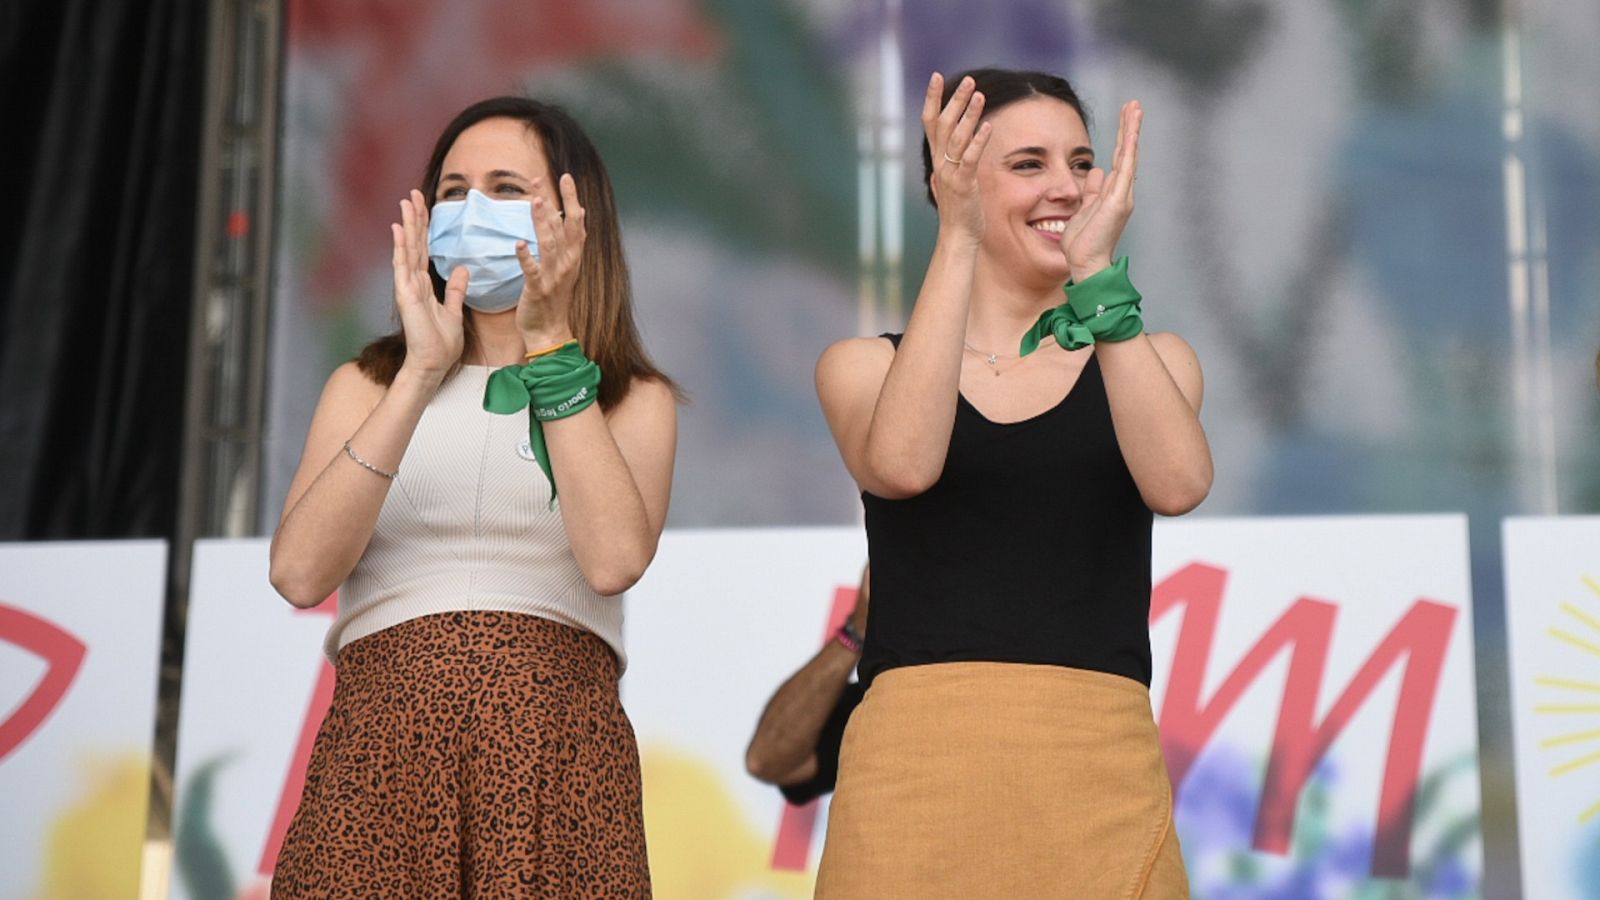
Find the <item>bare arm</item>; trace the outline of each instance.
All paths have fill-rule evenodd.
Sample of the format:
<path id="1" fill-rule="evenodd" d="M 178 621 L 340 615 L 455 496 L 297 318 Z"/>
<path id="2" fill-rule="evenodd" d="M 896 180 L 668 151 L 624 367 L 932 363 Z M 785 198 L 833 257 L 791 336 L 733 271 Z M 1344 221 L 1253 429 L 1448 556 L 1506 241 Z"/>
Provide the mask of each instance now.
<path id="1" fill-rule="evenodd" d="M 1198 417 L 1203 395 L 1203 377 L 1194 351 L 1176 334 L 1139 335 L 1126 341 L 1096 343 L 1119 448 L 1144 501 L 1151 510 L 1164 515 L 1179 515 L 1196 507 L 1208 495 L 1214 474 L 1209 447 Z M 1077 284 L 1112 264 L 1114 248 L 1132 212 L 1143 109 L 1136 100 L 1121 108 L 1118 135 L 1111 172 L 1093 171 L 1087 181 L 1084 210 L 1070 222 L 1063 238 L 1063 250 Z"/>
<path id="2" fill-rule="evenodd" d="M 804 666 L 783 683 L 764 708 L 747 752 L 746 766 L 752 776 L 765 783 L 780 785 L 795 784 L 814 777 L 817 767 L 816 748 L 819 737 L 859 660 L 859 655 L 846 648 L 836 639 L 830 639 Z M 857 635 L 866 635 L 871 586 L 870 566 L 864 569 L 851 621 Z"/>
<path id="3" fill-rule="evenodd" d="M 347 437 L 355 453 L 384 472 L 395 472 L 424 409 L 437 386 L 403 370 L 388 390 L 370 381 L 350 362 L 331 375 L 316 409 L 299 466 L 292 481 L 270 552 L 270 579 L 275 589 L 298 608 L 315 606 L 331 594 L 350 573 L 366 547 L 392 481 L 361 466 L 342 450 Z"/>
<path id="4" fill-rule="evenodd" d="M 667 385 L 654 380 L 636 382 L 623 402 L 604 415 L 596 404 L 575 415 L 543 424 L 564 524 L 578 564 L 590 586 L 600 595 L 620 594 L 636 583 L 654 557 L 668 510 L 676 441 L 676 399 Z"/>
<path id="5" fill-rule="evenodd" d="M 848 469 L 862 489 L 884 498 L 899 499 L 919 494 L 933 485 L 942 472 L 955 414 L 966 324 L 979 243 L 983 228 L 975 169 L 992 129 L 979 123 L 984 100 L 967 78 L 941 112 L 938 105 L 943 89 L 942 77 L 935 73 L 929 84 L 922 119 L 936 164 L 932 186 L 939 201 L 940 230 L 934 253 L 898 351 L 893 353 L 881 341 L 849 340 L 833 344 L 820 358 L 815 377 L 821 405 Z"/>
<path id="6" fill-rule="evenodd" d="M 822 649 L 780 686 L 763 711 L 747 752 L 746 769 L 757 779 L 768 784 L 792 784 L 814 776 L 817 764 L 815 750 L 819 734 L 840 697 L 859 658 L 835 640 L 830 640 Z"/>
<path id="7" fill-rule="evenodd" d="M 463 310 L 468 273 L 462 268 L 450 275 L 444 304 L 437 301 L 427 270 L 427 208 L 419 191 L 401 202 L 401 222 L 392 226 L 395 300 L 407 337 L 406 361 L 388 389 L 370 380 L 352 362 L 342 366 L 329 378 L 319 403 L 271 545 L 269 578 L 275 589 L 297 608 L 319 605 L 349 575 L 368 543 L 392 480 L 361 466 L 343 450 L 347 439 L 355 454 L 383 472 L 395 472 L 423 411 L 461 351 Z"/>
<path id="8" fill-rule="evenodd" d="M 1194 351 L 1183 339 L 1170 332 L 1139 336 L 1123 342 L 1098 344 L 1095 351 L 1099 356 L 1119 448 L 1147 507 L 1162 515 L 1182 515 L 1199 505 L 1209 493 L 1213 477 L 1213 466 L 1207 439 L 1198 417 L 1203 397 L 1203 375 Z"/>
<path id="9" fill-rule="evenodd" d="M 676 399 L 670 387 L 656 380 L 635 381 L 624 401 L 605 413 L 595 404 L 576 414 L 543 424 L 564 525 L 579 568 L 593 591 L 606 596 L 620 594 L 637 582 L 653 559 L 667 514 L 676 445 Z M 524 241 L 516 247 L 525 277 L 515 317 L 527 351 L 534 352 L 572 339 L 571 307 L 587 241 L 587 212 L 580 203 L 575 180 L 567 173 L 557 179 L 561 207 L 543 194 L 543 178 L 533 179 L 536 193 L 530 204 L 541 255 L 536 259 Z"/>

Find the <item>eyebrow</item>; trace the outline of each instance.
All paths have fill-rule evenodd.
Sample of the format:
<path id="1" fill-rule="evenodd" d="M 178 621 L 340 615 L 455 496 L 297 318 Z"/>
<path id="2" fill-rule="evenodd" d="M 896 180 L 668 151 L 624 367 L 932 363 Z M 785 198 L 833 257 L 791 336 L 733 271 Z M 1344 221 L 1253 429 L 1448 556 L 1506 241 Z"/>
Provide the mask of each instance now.
<path id="1" fill-rule="evenodd" d="M 1016 149 L 1005 154 L 1005 158 L 1021 155 L 1038 156 L 1047 156 L 1047 151 L 1044 147 L 1036 146 L 1027 146 Z M 1069 158 L 1081 156 L 1086 156 L 1092 159 L 1094 155 L 1093 149 L 1087 146 L 1079 146 L 1071 150 L 1068 154 Z"/>
<path id="2" fill-rule="evenodd" d="M 516 171 L 503 169 L 496 169 L 487 173 L 490 179 L 508 177 L 526 181 L 530 180 Z M 458 181 L 465 182 L 469 180 L 466 177 L 458 173 L 452 173 L 441 176 L 440 183 L 448 181 Z"/>

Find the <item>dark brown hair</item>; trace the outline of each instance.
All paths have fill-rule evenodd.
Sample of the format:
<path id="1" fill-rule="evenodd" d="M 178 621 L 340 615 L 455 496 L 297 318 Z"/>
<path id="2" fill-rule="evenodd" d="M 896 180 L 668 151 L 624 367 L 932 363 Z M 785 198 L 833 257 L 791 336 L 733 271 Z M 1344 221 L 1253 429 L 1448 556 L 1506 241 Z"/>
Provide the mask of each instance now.
<path id="1" fill-rule="evenodd" d="M 600 366 L 603 378 L 598 399 L 603 409 L 611 409 L 625 397 L 636 378 L 660 380 L 682 399 L 681 389 L 655 366 L 645 351 L 633 315 L 630 277 L 622 248 L 620 228 L 610 180 L 597 150 L 572 117 L 557 106 L 527 98 L 508 96 L 480 101 L 460 112 L 446 127 L 435 144 L 422 179 L 422 191 L 431 209 L 442 173 L 444 159 L 460 135 L 474 124 L 497 117 L 521 121 L 540 142 L 549 163 L 551 182 L 565 172 L 573 176 L 579 201 L 586 212 L 587 235 L 570 311 L 571 326 L 586 355 Z M 355 359 L 360 370 L 380 384 L 391 385 L 406 357 L 403 327 L 368 344 Z M 463 354 L 449 374 L 453 375 L 478 346 L 470 315 L 465 319 Z M 430 261 L 429 270 L 436 296 L 442 299 L 445 283 Z"/>
<path id="2" fill-rule="evenodd" d="M 984 95 L 984 116 L 989 115 L 1015 102 L 1037 96 L 1050 97 L 1064 102 L 1075 110 L 1088 128 L 1090 120 L 1087 112 L 1075 91 L 1065 79 L 1043 72 L 986 67 L 967 71 L 945 80 L 940 105 L 941 110 L 949 103 L 954 93 L 965 78 L 973 78 L 976 90 Z M 924 168 L 924 183 L 930 205 L 938 206 L 931 187 L 933 164 L 929 143 L 925 134 L 922 143 L 922 157 Z"/>

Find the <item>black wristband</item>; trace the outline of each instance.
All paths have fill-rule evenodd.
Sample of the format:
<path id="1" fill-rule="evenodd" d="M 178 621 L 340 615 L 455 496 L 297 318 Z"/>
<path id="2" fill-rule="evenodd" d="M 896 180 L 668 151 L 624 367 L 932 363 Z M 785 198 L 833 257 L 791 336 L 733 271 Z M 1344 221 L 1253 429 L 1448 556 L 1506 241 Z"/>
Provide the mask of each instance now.
<path id="1" fill-rule="evenodd" d="M 835 639 L 847 649 L 856 654 L 861 654 L 864 644 L 864 637 L 856 631 L 850 619 L 846 618 L 835 634 Z"/>

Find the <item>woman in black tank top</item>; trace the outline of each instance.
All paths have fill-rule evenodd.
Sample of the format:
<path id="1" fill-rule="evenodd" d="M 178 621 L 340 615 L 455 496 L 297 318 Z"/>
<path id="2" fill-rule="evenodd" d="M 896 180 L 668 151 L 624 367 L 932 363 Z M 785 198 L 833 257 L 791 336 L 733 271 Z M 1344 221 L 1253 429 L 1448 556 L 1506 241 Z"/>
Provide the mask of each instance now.
<path id="1" fill-rule="evenodd" d="M 925 177 L 941 230 L 906 333 L 841 341 L 826 350 L 817 367 L 818 395 L 845 462 L 863 492 L 875 597 L 860 675 L 870 688 L 847 728 L 817 891 L 819 897 L 958 896 L 1187 897 L 1187 882 L 1171 816 L 1172 798 L 1148 697 L 1151 514 L 1179 515 L 1199 505 L 1210 489 L 1213 465 L 1199 418 L 1203 378 L 1193 350 L 1177 335 L 1144 333 L 1138 302 L 1114 249 L 1132 210 L 1142 108 L 1124 104 L 1110 170 L 1096 169 L 1081 102 L 1066 81 L 1043 73 L 982 69 L 947 83 L 934 74 L 923 110 Z"/>

